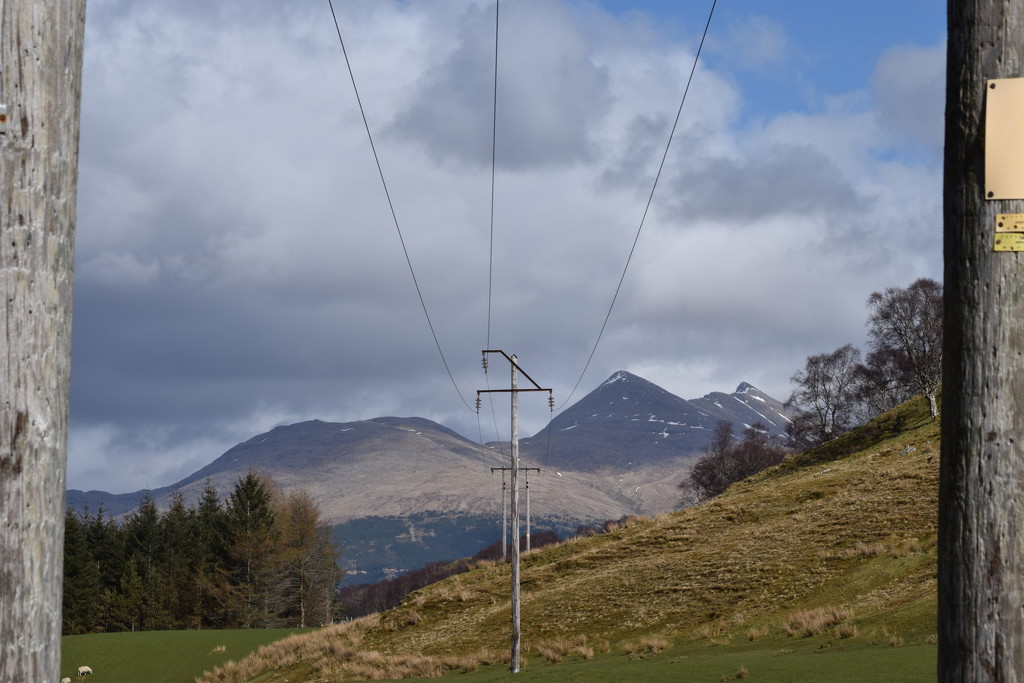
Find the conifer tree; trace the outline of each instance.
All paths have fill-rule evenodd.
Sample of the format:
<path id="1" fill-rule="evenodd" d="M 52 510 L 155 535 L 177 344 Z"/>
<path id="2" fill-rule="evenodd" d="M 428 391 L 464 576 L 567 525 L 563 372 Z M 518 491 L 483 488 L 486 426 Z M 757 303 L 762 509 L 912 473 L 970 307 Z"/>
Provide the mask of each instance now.
<path id="1" fill-rule="evenodd" d="M 100 611 L 102 590 L 98 566 L 92 556 L 83 522 L 70 506 L 65 514 L 63 604 L 64 604 L 62 633 L 66 635 L 94 632 L 97 615 Z"/>
<path id="2" fill-rule="evenodd" d="M 188 625 L 189 619 L 195 612 L 198 599 L 196 588 L 195 573 L 197 562 L 197 554 L 196 541 L 198 525 L 195 511 L 186 508 L 183 495 L 178 490 L 172 494 L 170 507 L 159 519 L 159 531 L 163 545 L 160 594 L 162 594 L 164 607 L 169 613 L 172 621 L 179 627 Z"/>
<path id="3" fill-rule="evenodd" d="M 275 516 L 272 504 L 272 494 L 270 482 L 251 469 L 236 485 L 227 503 L 226 512 L 229 558 L 228 569 L 233 591 L 228 599 L 238 626 L 248 628 L 265 626 L 267 621 L 273 565 L 270 555 L 276 541 Z"/>
<path id="4" fill-rule="evenodd" d="M 196 611 L 189 622 L 198 627 L 224 627 L 229 623 L 228 606 L 229 587 L 226 566 L 228 556 L 227 545 L 226 511 L 221 503 L 217 488 L 208 480 L 205 486 L 196 512 L 197 522 L 196 541 L 197 545 L 196 588 L 197 598 Z"/>

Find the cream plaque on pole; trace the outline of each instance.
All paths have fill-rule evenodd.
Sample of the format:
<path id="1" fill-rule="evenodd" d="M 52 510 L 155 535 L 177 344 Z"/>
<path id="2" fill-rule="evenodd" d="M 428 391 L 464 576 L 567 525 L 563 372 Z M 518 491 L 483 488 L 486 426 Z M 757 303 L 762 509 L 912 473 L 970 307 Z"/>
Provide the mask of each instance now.
<path id="1" fill-rule="evenodd" d="M 985 195 L 987 199 L 1024 199 L 1024 79 L 1020 78 L 1005 79 L 990 79 L 987 83 L 985 134 Z"/>

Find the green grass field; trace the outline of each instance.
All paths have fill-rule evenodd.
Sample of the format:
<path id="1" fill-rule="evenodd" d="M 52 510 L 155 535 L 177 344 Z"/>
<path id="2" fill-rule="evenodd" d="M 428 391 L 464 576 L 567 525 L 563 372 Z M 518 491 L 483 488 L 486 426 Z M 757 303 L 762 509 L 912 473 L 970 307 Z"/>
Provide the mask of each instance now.
<path id="1" fill-rule="evenodd" d="M 883 645 L 852 645 L 843 649 L 831 648 L 821 649 L 819 643 L 772 642 L 711 648 L 703 644 L 687 644 L 673 647 L 659 655 L 640 660 L 620 654 L 597 655 L 594 659 L 551 664 L 539 657 L 531 657 L 514 680 L 521 681 L 581 682 L 670 681 L 677 683 L 708 683 L 732 680 L 742 680 L 778 683 L 837 683 L 871 681 L 875 683 L 913 683 L 934 681 L 936 677 L 936 645 L 893 647 Z M 507 667 L 496 665 L 480 669 L 474 673 L 450 675 L 470 683 L 505 680 L 510 676 Z"/>
<path id="2" fill-rule="evenodd" d="M 529 656 L 515 680 L 565 682 L 672 681 L 682 683 L 698 683 L 741 680 L 802 683 L 861 681 L 904 683 L 935 681 L 936 672 L 936 645 L 926 644 L 892 647 L 874 638 L 838 641 L 820 637 L 803 639 L 771 638 L 712 647 L 703 642 L 686 642 L 673 645 L 660 654 L 644 657 L 613 652 L 582 660 L 566 659 L 555 665 L 536 655 Z M 99 634 L 64 637 L 62 675 L 72 676 L 80 663 L 95 669 L 89 683 L 139 681 L 177 683 L 190 681 L 202 672 L 231 659 L 237 659 L 263 645 L 301 630 L 274 629 L 270 630 L 178 631 Z M 450 674 L 468 683 L 507 680 L 510 675 L 505 665 L 491 665 L 472 672 Z M 222 644 L 225 651 L 210 653 Z"/>
<path id="3" fill-rule="evenodd" d="M 141 680 L 150 683 L 179 683 L 191 681 L 202 673 L 229 660 L 241 659 L 261 646 L 292 634 L 308 632 L 313 629 L 251 629 L 247 630 L 154 631 L 66 636 L 62 639 L 62 656 L 61 675 L 74 677 L 79 665 L 89 665 L 95 673 L 88 680 L 92 683 L 136 683 Z M 212 652 L 220 646 L 224 646 L 224 651 Z"/>

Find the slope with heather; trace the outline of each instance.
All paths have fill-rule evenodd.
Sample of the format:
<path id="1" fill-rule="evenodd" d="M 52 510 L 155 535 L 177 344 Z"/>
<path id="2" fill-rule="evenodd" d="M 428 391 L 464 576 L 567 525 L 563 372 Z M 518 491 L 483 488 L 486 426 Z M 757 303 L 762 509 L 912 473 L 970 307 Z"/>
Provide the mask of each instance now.
<path id="1" fill-rule="evenodd" d="M 924 400 L 917 399 L 830 443 L 737 484 L 709 503 L 602 535 L 577 540 L 524 557 L 522 577 L 522 626 L 525 649 L 537 653 L 546 643 L 575 638 L 616 647 L 642 636 L 717 645 L 747 638 L 802 638 L 805 629 L 821 638 L 885 639 L 909 645 L 931 641 L 935 630 L 936 551 L 935 546 L 938 462 L 938 422 L 929 418 Z M 413 592 L 400 607 L 369 620 L 330 628 L 267 651 L 265 663 L 254 659 L 244 665 L 248 676 L 271 669 L 260 681 L 334 680 L 376 660 L 383 667 L 422 662 L 465 668 L 468 661 L 491 660 L 508 646 L 508 567 L 496 563 Z M 426 675 L 399 667 L 387 674 Z M 804 625 L 816 620 L 824 624 L 820 629 Z"/>

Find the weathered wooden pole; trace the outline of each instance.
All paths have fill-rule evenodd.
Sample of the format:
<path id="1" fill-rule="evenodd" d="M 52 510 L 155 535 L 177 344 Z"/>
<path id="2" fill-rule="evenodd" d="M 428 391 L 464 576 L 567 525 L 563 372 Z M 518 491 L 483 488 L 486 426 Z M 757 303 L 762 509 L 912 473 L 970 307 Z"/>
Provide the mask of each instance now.
<path id="1" fill-rule="evenodd" d="M 518 486 L 519 464 L 518 409 L 518 375 L 516 362 L 517 356 L 511 355 L 511 467 L 510 500 L 511 540 L 511 658 L 510 669 L 512 673 L 517 673 L 521 666 L 521 644 L 520 623 L 521 619 L 519 517 L 519 491 Z"/>
<path id="2" fill-rule="evenodd" d="M 60 654 L 64 504 L 68 413 L 73 265 L 82 57 L 85 11 L 85 0 L 0 0 L 0 159 L 0 325 L 0 681 L 59 681 Z"/>
<path id="3" fill-rule="evenodd" d="M 502 470 L 502 492 L 501 496 L 502 516 L 501 525 L 502 523 L 502 563 L 507 561 L 508 548 L 507 537 L 508 533 L 507 514 L 507 508 L 505 503 L 506 493 L 505 471 L 503 467 Z"/>
<path id="4" fill-rule="evenodd" d="M 985 170 L 986 156 L 1002 152 L 1003 141 L 986 135 L 985 121 L 994 78 L 1022 78 L 1021 50 L 1024 45 L 1024 5 L 1017 0 L 948 0 L 948 24 L 944 198 L 945 309 L 941 467 L 939 503 L 938 668 L 940 681 L 1024 681 L 1024 392 L 1024 253 L 994 251 L 997 214 L 1024 213 L 1024 194 L 1002 198 L 985 187 L 996 175 Z M 1024 159 L 1015 164 L 1024 172 Z"/>

